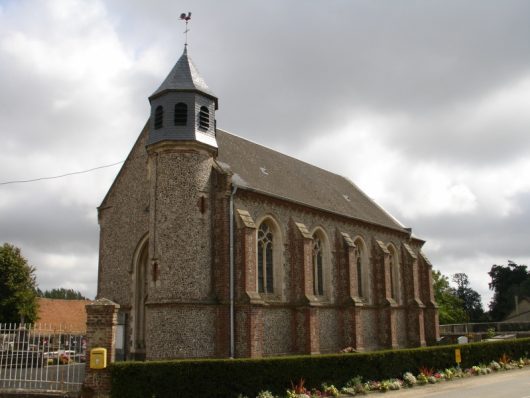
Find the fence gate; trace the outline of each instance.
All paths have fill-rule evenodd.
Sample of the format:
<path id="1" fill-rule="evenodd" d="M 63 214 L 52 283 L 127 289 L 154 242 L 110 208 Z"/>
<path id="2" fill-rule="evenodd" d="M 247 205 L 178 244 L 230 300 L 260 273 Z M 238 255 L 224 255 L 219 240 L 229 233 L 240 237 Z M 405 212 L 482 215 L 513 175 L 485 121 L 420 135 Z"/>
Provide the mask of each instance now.
<path id="1" fill-rule="evenodd" d="M 65 327 L 55 327 L 44 324 L 0 324 L 0 391 L 16 389 L 73 392 L 79 391 L 83 382 L 85 369 L 86 339 L 81 333 L 70 330 Z"/>

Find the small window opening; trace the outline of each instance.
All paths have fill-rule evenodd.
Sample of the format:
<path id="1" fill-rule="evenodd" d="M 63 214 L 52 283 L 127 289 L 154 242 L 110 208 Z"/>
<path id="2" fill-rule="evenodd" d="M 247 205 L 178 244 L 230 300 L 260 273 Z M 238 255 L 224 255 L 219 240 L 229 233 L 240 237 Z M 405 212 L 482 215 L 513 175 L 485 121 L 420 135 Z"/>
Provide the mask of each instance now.
<path id="1" fill-rule="evenodd" d="M 177 126 L 186 126 L 187 122 L 187 105 L 184 103 L 178 103 L 175 105 L 174 112 L 174 125 Z"/>
<path id="2" fill-rule="evenodd" d="M 162 106 L 158 106 L 155 111 L 154 127 L 155 129 L 159 129 L 163 127 L 163 108 Z"/>
<path id="3" fill-rule="evenodd" d="M 155 282 L 158 280 L 159 274 L 159 269 L 158 264 L 156 261 L 152 263 L 152 281 Z"/>
<path id="4" fill-rule="evenodd" d="M 199 129 L 200 129 L 204 131 L 208 130 L 210 124 L 209 121 L 209 111 L 207 107 L 203 106 L 200 108 L 199 115 Z"/>

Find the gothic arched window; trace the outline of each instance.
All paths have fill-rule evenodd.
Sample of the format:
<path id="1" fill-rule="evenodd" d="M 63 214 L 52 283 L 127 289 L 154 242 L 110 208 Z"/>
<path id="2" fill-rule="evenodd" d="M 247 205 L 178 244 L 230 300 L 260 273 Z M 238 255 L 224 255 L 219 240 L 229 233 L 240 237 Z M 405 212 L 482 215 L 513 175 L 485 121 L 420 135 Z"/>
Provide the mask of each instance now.
<path id="1" fill-rule="evenodd" d="M 187 105 L 184 103 L 177 103 L 174 108 L 174 125 L 177 126 L 186 126 L 187 124 Z"/>
<path id="2" fill-rule="evenodd" d="M 390 275 L 390 286 L 391 296 L 394 300 L 399 301 L 400 290 L 399 277 L 400 279 L 399 265 L 399 261 L 396 249 L 393 245 L 388 245 L 389 254 L 389 261 L 390 267 L 389 271 Z"/>
<path id="3" fill-rule="evenodd" d="M 164 114 L 163 108 L 162 106 L 158 106 L 155 111 L 154 123 L 154 127 L 155 129 L 159 129 L 163 127 L 163 112 Z"/>
<path id="4" fill-rule="evenodd" d="M 207 107 L 205 106 L 201 106 L 199 113 L 199 129 L 200 129 L 204 131 L 208 130 L 208 129 L 210 125 L 210 120 L 209 111 Z"/>
<path id="5" fill-rule="evenodd" d="M 258 285 L 258 293 L 273 293 L 274 289 L 274 275 L 273 252 L 273 234 L 269 225 L 265 222 L 263 222 L 258 229 L 257 251 Z"/>
<path id="6" fill-rule="evenodd" d="M 314 294 L 320 296 L 324 295 L 324 286 L 323 257 L 323 252 L 322 241 L 316 234 L 313 238 L 313 249 L 312 253 L 313 261 L 313 280 Z"/>
<path id="7" fill-rule="evenodd" d="M 358 296 L 363 298 L 369 302 L 371 293 L 370 290 L 370 281 L 369 283 L 370 274 L 368 266 L 369 261 L 368 258 L 368 253 L 366 245 L 361 237 L 357 237 L 354 242 L 355 248 L 355 265 L 357 273 L 357 286 Z"/>

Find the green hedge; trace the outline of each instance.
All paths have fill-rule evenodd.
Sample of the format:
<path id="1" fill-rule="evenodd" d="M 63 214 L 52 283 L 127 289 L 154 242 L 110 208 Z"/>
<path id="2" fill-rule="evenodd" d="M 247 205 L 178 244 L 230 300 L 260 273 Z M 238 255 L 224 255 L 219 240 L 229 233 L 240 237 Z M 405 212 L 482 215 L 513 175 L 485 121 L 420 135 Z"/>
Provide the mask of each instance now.
<path id="1" fill-rule="evenodd" d="M 240 392 L 253 398 L 261 389 L 267 389 L 276 394 L 283 394 L 292 382 L 304 378 L 308 387 L 318 387 L 323 381 L 341 387 L 348 380 L 357 375 L 361 375 L 364 379 L 380 380 L 393 377 L 401 377 L 405 371 L 417 372 L 420 366 L 438 369 L 454 366 L 454 348 L 460 348 L 462 355 L 462 368 L 499 359 L 504 354 L 515 359 L 530 354 L 530 338 L 486 343 L 475 343 L 464 345 L 454 345 L 362 353 L 307 356 L 274 357 L 259 359 L 232 359 L 184 360 L 137 362 L 118 362 L 110 365 L 112 387 L 111 396 L 115 398 L 122 397 L 137 398 L 154 397 L 236 397 Z"/>

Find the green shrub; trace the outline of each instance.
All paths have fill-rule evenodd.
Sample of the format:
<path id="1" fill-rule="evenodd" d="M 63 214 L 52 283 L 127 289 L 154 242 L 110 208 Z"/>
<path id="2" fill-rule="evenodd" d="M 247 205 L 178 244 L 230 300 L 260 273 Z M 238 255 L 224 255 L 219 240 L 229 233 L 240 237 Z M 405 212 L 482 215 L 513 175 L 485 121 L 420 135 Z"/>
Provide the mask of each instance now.
<path id="1" fill-rule="evenodd" d="M 111 396 L 116 398 L 120 397 L 141 398 L 154 396 L 158 398 L 169 397 L 237 397 L 239 393 L 249 396 L 256 396 L 260 390 L 268 390 L 275 394 L 284 394 L 291 384 L 303 378 L 307 387 L 316 387 L 324 383 L 343 386 L 356 375 L 366 380 L 380 380 L 401 377 L 407 370 L 416 373 L 420 367 L 442 369 L 454 366 L 454 348 L 461 348 L 462 367 L 468 367 L 480 363 L 488 363 L 499 358 L 504 354 L 511 358 L 517 358 L 527 355 L 530 351 L 530 338 L 504 341 L 443 346 L 362 353 L 307 356 L 274 357 L 259 359 L 215 359 L 138 362 L 118 362 L 110 365 L 112 389 Z"/>

